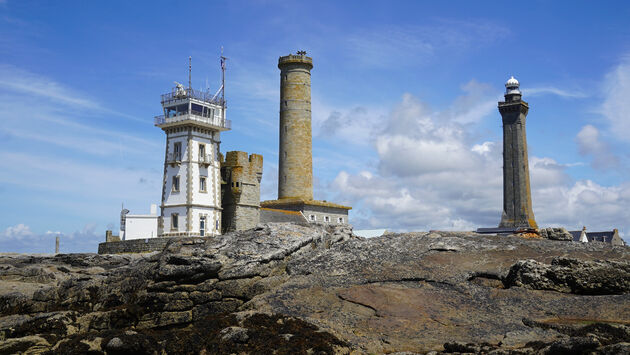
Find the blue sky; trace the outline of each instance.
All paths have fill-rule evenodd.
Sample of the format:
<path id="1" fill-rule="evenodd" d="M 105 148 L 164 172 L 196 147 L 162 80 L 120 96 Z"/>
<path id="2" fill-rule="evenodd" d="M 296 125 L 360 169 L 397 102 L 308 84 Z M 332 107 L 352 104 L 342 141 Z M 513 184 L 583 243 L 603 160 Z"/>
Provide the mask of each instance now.
<path id="1" fill-rule="evenodd" d="M 222 46 L 228 59 L 226 93 L 233 130 L 222 134 L 222 151 L 240 150 L 264 155 L 263 200 L 276 198 L 279 80 L 277 57 L 305 49 L 313 59 L 312 84 L 315 197 L 354 206 L 349 219 L 356 229 L 386 228 L 392 230 L 467 229 L 493 226 L 499 223 L 501 203 L 501 119 L 496 107 L 510 74 L 518 78 L 526 101 L 530 104 L 527 126 L 534 212 L 539 225 L 595 230 L 618 228 L 626 240 L 630 240 L 630 37 L 628 2 L 532 1 L 512 9 L 508 3 L 459 1 L 439 2 L 397 1 L 257 1 L 173 2 L 71 1 L 57 2 L 0 0 L 0 199 L 0 252 L 52 252 L 56 233 L 62 235 L 61 251 L 95 251 L 107 228 L 117 229 L 121 202 L 134 213 L 147 213 L 151 203 L 159 203 L 163 164 L 164 134 L 153 125 L 153 117 L 161 112 L 159 95 L 170 90 L 174 81 L 186 82 L 188 55 L 193 57 L 193 88 L 217 89 L 220 77 L 219 54 Z"/>

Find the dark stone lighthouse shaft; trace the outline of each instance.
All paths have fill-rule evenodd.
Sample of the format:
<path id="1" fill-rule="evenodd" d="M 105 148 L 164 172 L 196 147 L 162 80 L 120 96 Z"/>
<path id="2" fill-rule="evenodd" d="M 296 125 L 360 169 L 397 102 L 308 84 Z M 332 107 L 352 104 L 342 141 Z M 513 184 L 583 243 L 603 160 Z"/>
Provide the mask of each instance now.
<path id="1" fill-rule="evenodd" d="M 522 100 L 518 81 L 512 77 L 506 83 L 505 101 L 498 103 L 499 112 L 502 116 L 503 126 L 503 209 L 501 221 L 499 225 L 500 228 L 528 228 L 537 229 L 532 207 L 529 174 L 526 132 L 526 118 L 528 111 L 528 104 Z"/>

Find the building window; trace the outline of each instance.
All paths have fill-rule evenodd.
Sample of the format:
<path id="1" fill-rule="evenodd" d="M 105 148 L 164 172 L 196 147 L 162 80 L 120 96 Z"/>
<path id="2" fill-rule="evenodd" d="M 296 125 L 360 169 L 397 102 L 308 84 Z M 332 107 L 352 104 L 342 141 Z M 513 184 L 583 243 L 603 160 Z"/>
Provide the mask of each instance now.
<path id="1" fill-rule="evenodd" d="M 287 153 L 285 150 L 284 155 L 285 160 L 287 157 Z"/>
<path id="2" fill-rule="evenodd" d="M 205 228 L 206 220 L 205 216 L 200 216 L 200 236 L 202 236 L 202 238 L 205 234 Z"/>
<path id="3" fill-rule="evenodd" d="M 179 192 L 180 188 L 179 190 L 180 184 L 179 185 L 180 180 L 180 177 L 178 176 L 173 176 L 172 179 L 172 192 Z"/>
<path id="4" fill-rule="evenodd" d="M 205 162 L 206 160 L 206 149 L 205 144 L 199 144 L 199 159 L 201 162 Z"/>
<path id="5" fill-rule="evenodd" d="M 325 222 L 330 222 L 330 217 L 329 216 L 325 216 L 324 218 Z"/>
<path id="6" fill-rule="evenodd" d="M 206 181 L 207 178 L 203 176 L 201 176 L 200 179 L 200 192 L 207 192 Z"/>
<path id="7" fill-rule="evenodd" d="M 171 215 L 171 230 L 178 230 L 178 214 L 176 213 L 172 214 Z"/>
<path id="8" fill-rule="evenodd" d="M 344 223 L 344 221 L 343 217 L 339 217 L 338 219 L 338 223 Z"/>
<path id="9" fill-rule="evenodd" d="M 309 216 L 310 221 L 316 221 L 316 215 L 312 214 Z"/>
<path id="10" fill-rule="evenodd" d="M 177 161 L 181 161 L 181 142 L 175 142 L 174 145 L 174 150 L 173 155 L 175 160 Z"/>
<path id="11" fill-rule="evenodd" d="M 284 175 L 284 181 L 286 184 L 287 180 L 287 175 Z"/>

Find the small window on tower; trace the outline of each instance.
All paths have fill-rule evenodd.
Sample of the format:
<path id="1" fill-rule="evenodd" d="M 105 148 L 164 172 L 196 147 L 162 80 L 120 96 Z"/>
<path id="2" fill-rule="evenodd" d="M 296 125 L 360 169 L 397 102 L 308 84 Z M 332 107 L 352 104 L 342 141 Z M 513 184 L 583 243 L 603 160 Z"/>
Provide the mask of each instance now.
<path id="1" fill-rule="evenodd" d="M 344 223 L 344 221 L 343 217 L 339 217 L 338 219 L 338 223 Z"/>
<path id="2" fill-rule="evenodd" d="M 309 216 L 310 221 L 316 221 L 316 215 L 312 214 Z"/>
<path id="3" fill-rule="evenodd" d="M 287 153 L 285 150 L 284 155 L 285 160 L 287 157 Z"/>
<path id="4" fill-rule="evenodd" d="M 178 176 L 173 176 L 172 179 L 172 192 L 179 192 L 179 183 L 180 177 Z"/>
<path id="5" fill-rule="evenodd" d="M 174 145 L 174 151 L 173 153 L 175 160 L 180 161 L 181 159 L 181 142 L 175 142 Z"/>
<path id="6" fill-rule="evenodd" d="M 205 234 L 205 226 L 206 220 L 205 216 L 200 216 L 200 236 L 202 236 L 202 238 Z"/>
<path id="7" fill-rule="evenodd" d="M 203 162 L 206 161 L 206 148 L 205 144 L 199 144 L 199 160 Z"/>
<path id="8" fill-rule="evenodd" d="M 207 178 L 205 176 L 201 176 L 200 179 L 200 192 L 207 192 L 206 181 Z"/>
<path id="9" fill-rule="evenodd" d="M 330 222 L 330 217 L 329 216 L 325 216 L 324 218 L 325 222 Z"/>
<path id="10" fill-rule="evenodd" d="M 285 124 L 284 129 L 285 133 L 289 132 L 288 131 L 288 126 L 286 125 Z"/>
<path id="11" fill-rule="evenodd" d="M 176 213 L 172 214 L 171 215 L 171 230 L 178 230 L 178 214 Z"/>
<path id="12" fill-rule="evenodd" d="M 286 184 L 287 180 L 287 175 L 284 175 L 284 181 Z"/>

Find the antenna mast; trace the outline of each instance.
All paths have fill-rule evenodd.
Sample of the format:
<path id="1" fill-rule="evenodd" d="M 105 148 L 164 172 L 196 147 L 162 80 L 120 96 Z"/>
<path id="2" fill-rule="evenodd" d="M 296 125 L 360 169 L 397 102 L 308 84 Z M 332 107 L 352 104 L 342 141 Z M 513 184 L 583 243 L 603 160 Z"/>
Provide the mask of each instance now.
<path id="1" fill-rule="evenodd" d="M 192 89 L 191 82 L 191 56 L 189 56 L 189 85 L 189 89 Z"/>
<path id="2" fill-rule="evenodd" d="M 227 58 L 223 55 L 223 45 L 221 48 L 221 60 L 222 80 L 222 86 L 221 84 L 222 91 L 221 89 L 222 97 L 222 102 L 224 109 L 225 107 L 225 76 L 226 62 Z"/>

